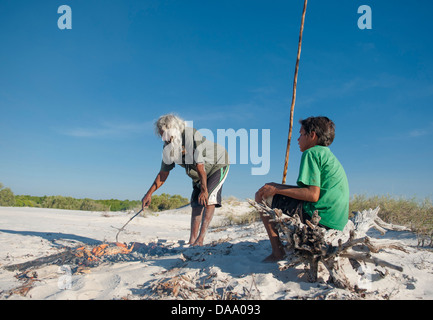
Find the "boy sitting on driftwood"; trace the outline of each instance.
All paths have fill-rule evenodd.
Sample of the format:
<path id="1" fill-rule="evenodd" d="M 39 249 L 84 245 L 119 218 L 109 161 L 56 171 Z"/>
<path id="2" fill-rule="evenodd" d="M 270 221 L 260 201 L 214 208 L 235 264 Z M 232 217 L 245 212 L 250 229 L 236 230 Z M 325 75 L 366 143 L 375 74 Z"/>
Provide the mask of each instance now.
<path id="1" fill-rule="evenodd" d="M 255 196 L 255 201 L 260 203 L 264 200 L 272 199 L 271 207 L 280 209 L 286 214 L 292 216 L 297 213 L 303 221 L 310 220 L 316 210 L 320 217 L 320 226 L 329 229 L 343 230 L 348 220 L 349 208 L 349 190 L 348 181 L 343 167 L 329 148 L 335 137 L 335 124 L 326 117 L 311 117 L 300 121 L 301 127 L 298 142 L 302 155 L 297 186 L 291 186 L 273 183 L 268 183 L 258 190 Z M 272 252 L 264 261 L 271 262 L 283 259 L 285 253 L 274 224 L 267 215 L 260 214 L 271 242 Z"/>

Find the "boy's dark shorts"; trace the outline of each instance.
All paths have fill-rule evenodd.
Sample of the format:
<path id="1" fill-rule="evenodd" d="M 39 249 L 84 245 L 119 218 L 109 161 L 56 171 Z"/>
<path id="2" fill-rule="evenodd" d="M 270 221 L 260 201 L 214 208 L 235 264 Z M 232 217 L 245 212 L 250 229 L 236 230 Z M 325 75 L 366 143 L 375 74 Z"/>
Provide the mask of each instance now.
<path id="1" fill-rule="evenodd" d="M 222 193 L 222 187 L 225 180 L 227 176 L 229 170 L 229 166 L 227 166 L 222 168 L 213 174 L 207 179 L 208 196 L 208 205 L 215 205 L 216 208 L 221 207 Z M 204 207 L 198 203 L 198 198 L 201 192 L 199 185 L 194 184 L 193 191 L 191 197 L 191 208 L 200 207 Z"/>
<path id="2" fill-rule="evenodd" d="M 302 223 L 306 224 L 305 223 L 306 220 L 312 220 L 308 213 L 303 210 L 303 201 L 301 200 L 293 199 L 293 198 L 277 194 L 273 196 L 271 208 L 276 208 L 281 209 L 283 213 L 290 216 L 294 216 L 297 213 L 300 218 Z M 331 228 L 329 228 L 323 225 L 319 224 L 319 226 L 327 230 Z M 289 187 L 296 188 L 293 186 L 287 186 Z"/>
<path id="3" fill-rule="evenodd" d="M 302 200 L 298 200 L 290 197 L 281 195 L 280 194 L 276 194 L 273 196 L 271 208 L 277 208 L 281 210 L 282 210 L 283 214 L 285 214 L 289 216 L 293 216 L 297 213 L 303 223 L 305 223 L 305 218 L 309 218 L 308 214 L 305 213 L 303 209 L 303 202 Z"/>

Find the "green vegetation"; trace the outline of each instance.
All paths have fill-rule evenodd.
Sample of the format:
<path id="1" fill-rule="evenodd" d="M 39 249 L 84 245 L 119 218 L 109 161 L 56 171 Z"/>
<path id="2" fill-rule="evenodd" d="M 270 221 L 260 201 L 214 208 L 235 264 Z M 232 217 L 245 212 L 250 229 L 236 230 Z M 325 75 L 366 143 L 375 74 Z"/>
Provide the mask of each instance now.
<path id="1" fill-rule="evenodd" d="M 385 196 L 377 196 L 367 197 L 364 195 L 354 195 L 350 202 L 350 212 L 357 211 L 361 211 L 366 209 L 380 207 L 379 216 L 382 219 L 386 222 L 409 227 L 415 232 L 420 233 L 431 233 L 433 230 L 433 206 L 431 198 L 426 198 L 423 200 L 419 200 L 415 198 L 408 199 L 401 197 L 397 198 L 389 195 Z"/>
<path id="2" fill-rule="evenodd" d="M 428 198 L 421 200 L 414 198 L 407 199 L 402 197 L 384 196 L 376 196 L 354 195 L 350 202 L 350 212 L 357 211 L 361 211 L 366 209 L 380 207 L 379 215 L 384 221 L 396 224 L 410 227 L 414 232 L 421 233 L 429 233 L 433 232 L 433 205 L 432 200 Z M 132 210 L 137 211 L 141 206 L 141 201 L 137 200 L 120 200 L 112 199 L 108 200 L 76 199 L 71 197 L 57 196 L 46 196 L 14 195 L 11 189 L 4 187 L 0 182 L 0 206 L 33 207 L 77 210 L 96 211 L 121 211 Z M 160 211 L 174 209 L 188 204 L 189 200 L 178 195 L 170 195 L 164 193 L 160 195 L 154 195 L 149 209 L 152 211 Z M 260 218 L 253 210 L 240 217 L 235 215 L 228 217 L 228 224 L 239 224 L 250 223 Z M 228 201 L 234 201 L 232 198 Z"/>
<path id="3" fill-rule="evenodd" d="M 258 212 L 255 208 L 252 208 L 251 210 L 241 215 L 237 215 L 233 213 L 229 213 L 225 216 L 225 220 L 222 225 L 237 225 L 250 224 L 252 223 L 260 220 L 260 216 Z"/>
<path id="4" fill-rule="evenodd" d="M 171 196 L 168 194 L 162 193 L 164 194 L 158 195 L 160 196 L 156 195 L 152 196 L 152 200 L 149 209 L 153 211 L 160 211 L 174 209 L 188 204 L 189 200 L 180 196 L 181 195 L 175 195 Z"/>
<path id="5" fill-rule="evenodd" d="M 92 211 L 123 211 L 132 210 L 137 211 L 141 206 L 141 200 L 119 200 L 115 199 L 105 200 L 95 200 L 87 198 L 83 199 L 77 199 L 72 197 L 56 196 L 46 196 L 14 195 L 10 188 L 4 188 L 0 182 L 0 206 L 30 207 L 49 208 Z M 189 200 L 178 195 L 174 195 L 172 196 L 164 193 L 160 195 L 154 195 L 149 209 L 152 211 L 160 211 L 172 209 L 188 204 Z"/>
<path id="6" fill-rule="evenodd" d="M 239 214 L 234 211 L 237 209 L 231 209 L 226 213 L 223 221 L 220 226 L 237 225 L 242 225 L 246 224 L 248 225 L 261 220 L 259 212 L 253 207 L 251 206 L 251 210 L 242 214 Z M 236 206 L 241 205 L 241 201 L 232 195 L 224 199 L 225 204 L 236 208 Z"/>
<path id="7" fill-rule="evenodd" d="M 73 210 L 100 211 L 119 211 L 133 209 L 141 202 L 137 201 L 131 201 L 127 200 L 123 201 L 117 200 L 95 200 L 87 198 L 83 199 L 77 199 L 72 197 L 56 196 L 45 196 L 41 197 L 26 195 L 17 195 L 15 198 L 15 207 L 32 207 L 49 208 Z"/>
<path id="8" fill-rule="evenodd" d="M 94 200 L 95 202 L 101 206 L 104 206 L 106 211 L 119 211 L 136 210 L 137 208 L 141 208 L 141 201 L 135 200 L 123 200 L 111 199 L 109 200 Z M 89 210 L 87 209 L 81 209 L 84 210 Z"/>
<path id="9" fill-rule="evenodd" d="M 14 206 L 15 204 L 15 200 L 14 195 L 10 188 L 4 188 L 4 187 L 0 182 L 0 206 Z"/>

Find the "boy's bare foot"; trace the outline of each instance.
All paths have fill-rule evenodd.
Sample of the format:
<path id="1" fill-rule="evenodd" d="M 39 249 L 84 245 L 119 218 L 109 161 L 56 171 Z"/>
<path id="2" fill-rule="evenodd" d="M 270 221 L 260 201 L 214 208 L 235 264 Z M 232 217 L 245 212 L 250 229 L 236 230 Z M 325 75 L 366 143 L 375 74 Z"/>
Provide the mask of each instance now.
<path id="1" fill-rule="evenodd" d="M 284 256 L 277 256 L 273 254 L 270 255 L 263 260 L 262 261 L 262 262 L 267 263 L 273 263 L 277 262 L 281 260 L 283 260 Z"/>

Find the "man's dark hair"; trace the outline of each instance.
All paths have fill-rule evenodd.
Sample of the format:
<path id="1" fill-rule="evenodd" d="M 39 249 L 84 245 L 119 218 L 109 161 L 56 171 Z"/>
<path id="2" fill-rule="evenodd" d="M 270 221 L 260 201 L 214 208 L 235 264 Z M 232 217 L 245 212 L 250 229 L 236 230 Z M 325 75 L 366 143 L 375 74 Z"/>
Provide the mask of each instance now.
<path id="1" fill-rule="evenodd" d="M 333 121 L 326 117 L 321 116 L 317 117 L 310 117 L 306 119 L 298 121 L 304 129 L 307 135 L 311 133 L 311 132 L 315 132 L 318 138 L 317 145 L 326 146 L 331 145 L 334 139 L 335 135 L 335 125 Z"/>

